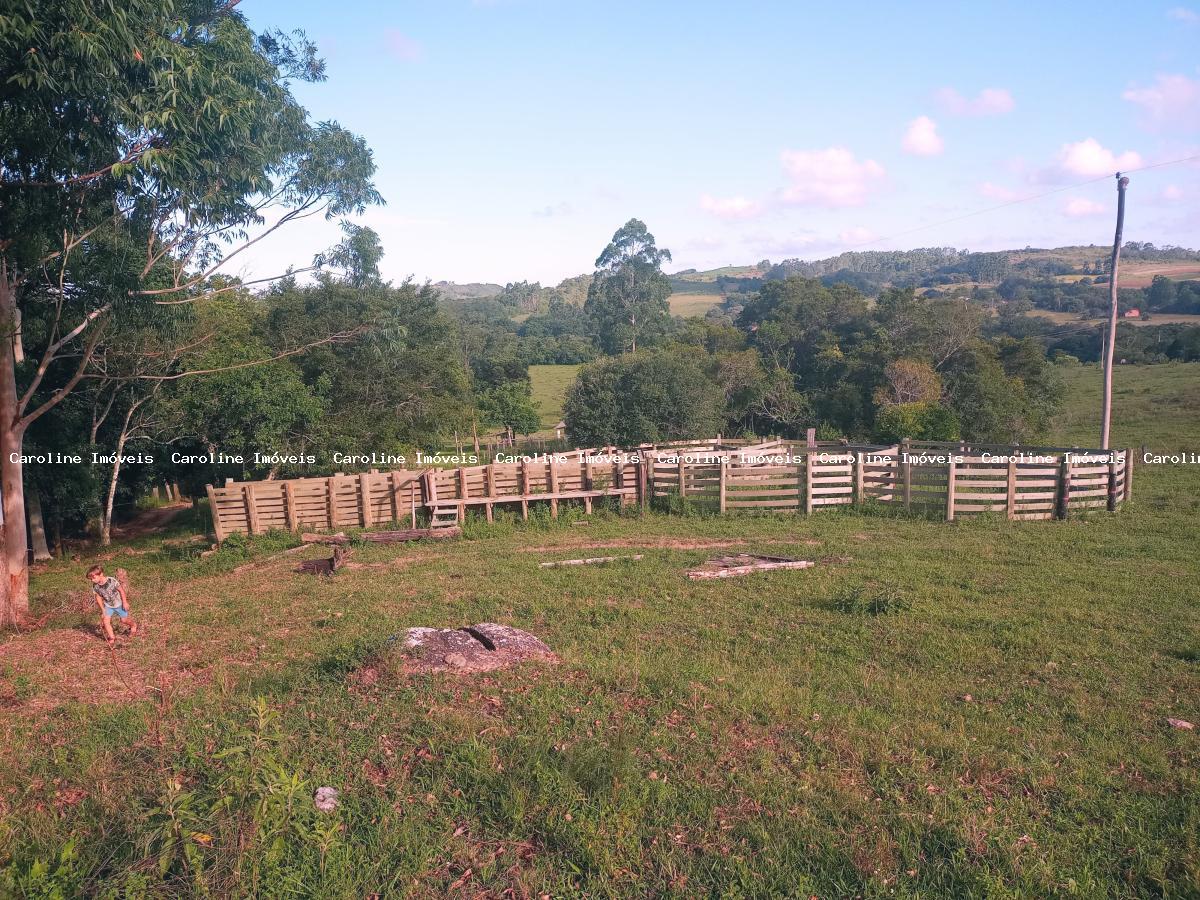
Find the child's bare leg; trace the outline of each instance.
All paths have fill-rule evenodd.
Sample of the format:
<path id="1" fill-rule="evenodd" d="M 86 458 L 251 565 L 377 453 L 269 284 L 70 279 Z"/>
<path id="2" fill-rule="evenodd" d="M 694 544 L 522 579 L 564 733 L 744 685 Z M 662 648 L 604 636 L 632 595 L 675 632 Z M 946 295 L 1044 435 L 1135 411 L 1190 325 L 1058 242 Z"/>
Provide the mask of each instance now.
<path id="1" fill-rule="evenodd" d="M 126 621 L 129 631 L 130 637 L 136 636 L 139 629 L 137 622 L 130 617 Z"/>
<path id="2" fill-rule="evenodd" d="M 109 616 L 102 614 L 101 619 L 102 628 L 107 642 L 111 644 L 115 641 L 115 638 Z"/>

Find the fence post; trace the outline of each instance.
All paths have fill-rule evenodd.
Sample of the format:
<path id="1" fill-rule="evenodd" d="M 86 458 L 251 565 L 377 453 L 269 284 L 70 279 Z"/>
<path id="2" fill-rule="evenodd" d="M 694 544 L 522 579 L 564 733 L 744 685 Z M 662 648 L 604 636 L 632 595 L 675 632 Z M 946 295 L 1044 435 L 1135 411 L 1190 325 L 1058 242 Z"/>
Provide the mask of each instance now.
<path id="1" fill-rule="evenodd" d="M 1066 519 L 1069 512 L 1071 477 L 1070 451 L 1065 451 L 1060 465 L 1059 478 L 1059 491 L 1057 515 L 1058 519 Z"/>
<path id="2" fill-rule="evenodd" d="M 1134 456 L 1132 448 L 1126 449 L 1125 478 L 1125 487 L 1123 501 L 1127 502 L 1130 498 L 1134 467 Z M 1145 448 L 1143 444 L 1143 453 L 1145 452 Z"/>
<path id="3" fill-rule="evenodd" d="M 686 466 L 683 452 L 679 452 L 677 465 L 678 473 L 678 485 L 680 498 L 686 497 Z"/>
<path id="4" fill-rule="evenodd" d="M 372 524 L 372 518 L 370 506 L 370 490 L 368 481 L 369 475 L 365 472 L 359 473 L 358 485 L 361 507 L 361 513 L 360 517 L 363 528 Z"/>
<path id="5" fill-rule="evenodd" d="M 394 470 L 389 473 L 390 491 L 392 497 L 393 521 L 399 522 L 401 515 L 402 505 L 400 493 L 400 473 Z"/>
<path id="6" fill-rule="evenodd" d="M 529 514 L 529 504 L 528 497 L 529 491 L 527 465 L 527 460 L 523 457 L 518 464 L 519 485 L 521 497 L 521 504 L 522 516 L 524 520 L 528 520 Z"/>
<path id="7" fill-rule="evenodd" d="M 492 498 L 496 496 L 495 485 L 495 463 L 489 463 L 486 468 L 485 472 L 486 484 L 486 494 L 488 498 Z M 489 501 L 485 507 L 486 520 L 489 522 L 494 522 L 494 504 Z"/>
<path id="8" fill-rule="evenodd" d="M 335 513 L 336 509 L 335 500 L 335 476 L 329 476 L 326 480 L 326 495 L 327 517 L 328 521 L 327 528 L 332 531 L 335 526 Z"/>
<path id="9" fill-rule="evenodd" d="M 1107 502 L 1106 506 L 1108 511 L 1115 511 L 1117 504 L 1117 483 L 1118 465 L 1116 459 L 1116 451 L 1110 451 L 1112 454 L 1108 466 L 1108 483 Z"/>
<path id="10" fill-rule="evenodd" d="M 458 507 L 458 514 L 460 522 L 465 521 L 466 503 L 466 499 L 468 499 L 469 491 L 466 477 L 465 468 L 460 466 L 457 471 L 457 479 L 459 500 Z"/>
<path id="11" fill-rule="evenodd" d="M 727 489 L 727 474 L 728 464 L 727 460 L 722 459 L 719 468 L 719 513 L 724 515 L 726 511 Z"/>
<path id="12" fill-rule="evenodd" d="M 813 508 L 813 462 L 811 448 L 805 452 L 804 479 L 805 484 L 804 495 L 804 506 L 806 515 L 812 514 Z"/>
<path id="13" fill-rule="evenodd" d="M 258 518 L 253 483 L 248 483 L 243 486 L 243 498 L 245 506 L 249 533 L 254 534 L 258 533 Z"/>
<path id="14" fill-rule="evenodd" d="M 215 496 L 215 490 L 211 484 L 206 484 L 206 491 L 210 506 L 210 511 L 212 516 L 214 529 L 214 535 L 219 545 L 224 539 L 225 533 L 220 521 L 220 516 L 218 507 Z"/>
<path id="15" fill-rule="evenodd" d="M 901 442 L 898 449 L 900 456 L 899 460 L 902 478 L 902 494 L 904 509 L 909 510 L 911 506 L 911 463 L 908 458 L 909 456 L 910 442 L 908 438 L 904 438 Z"/>
<path id="16" fill-rule="evenodd" d="M 558 487 L 557 468 L 552 461 L 547 461 L 548 488 L 551 496 L 550 503 L 551 518 L 557 518 L 558 514 Z"/>
<path id="17" fill-rule="evenodd" d="M 299 521 L 296 506 L 294 487 L 294 483 L 290 480 L 284 481 L 285 501 L 285 510 L 287 523 L 290 531 L 295 532 L 299 531 Z"/>
<path id="18" fill-rule="evenodd" d="M 852 462 L 854 467 L 854 502 L 861 505 L 864 501 L 864 454 L 860 451 L 856 451 L 853 456 Z"/>
<path id="19" fill-rule="evenodd" d="M 417 486 L 418 480 L 415 478 L 409 481 L 410 491 L 410 524 L 414 530 L 417 526 L 417 511 L 418 505 Z"/>
<path id="20" fill-rule="evenodd" d="M 1016 517 L 1017 485 L 1017 464 L 1015 454 L 1010 454 L 1008 459 L 1006 489 L 1006 518 L 1013 521 Z"/>
<path id="21" fill-rule="evenodd" d="M 946 521 L 953 521 L 955 517 L 956 479 L 956 463 L 954 453 L 951 451 L 947 467 Z"/>

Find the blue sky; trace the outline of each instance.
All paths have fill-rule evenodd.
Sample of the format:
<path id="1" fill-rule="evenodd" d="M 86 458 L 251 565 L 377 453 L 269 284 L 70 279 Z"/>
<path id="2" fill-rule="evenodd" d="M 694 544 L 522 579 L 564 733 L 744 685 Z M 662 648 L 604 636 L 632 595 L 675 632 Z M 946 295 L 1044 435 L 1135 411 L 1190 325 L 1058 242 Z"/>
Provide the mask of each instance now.
<path id="1" fill-rule="evenodd" d="M 675 256 L 668 270 L 831 255 L 842 250 L 953 246 L 979 250 L 1111 241 L 1115 190 L 1110 173 L 1200 153 L 1200 4 L 1008 3 L 591 2 L 566 0 L 430 0 L 407 2 L 244 0 L 240 8 L 254 27 L 302 28 L 317 42 L 328 62 L 328 81 L 296 90 L 316 119 L 335 119 L 367 139 L 378 163 L 377 184 L 388 204 L 359 218 L 383 237 L 386 277 L 465 281 L 558 280 L 587 270 L 617 227 L 636 215 Z M 1126 238 L 1200 247 L 1200 161 L 1132 174 Z M 269 276 L 338 240 L 337 224 L 305 223 L 264 240 L 244 272 Z M 945 224 L 948 219 L 1051 191 L 1052 195 Z"/>

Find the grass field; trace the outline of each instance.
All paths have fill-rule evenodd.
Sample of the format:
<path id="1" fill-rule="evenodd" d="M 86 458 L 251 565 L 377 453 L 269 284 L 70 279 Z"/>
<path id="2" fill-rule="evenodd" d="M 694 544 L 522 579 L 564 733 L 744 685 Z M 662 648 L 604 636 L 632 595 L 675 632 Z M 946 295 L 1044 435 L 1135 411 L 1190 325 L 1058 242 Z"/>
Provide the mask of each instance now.
<path id="1" fill-rule="evenodd" d="M 551 428 L 562 419 L 562 405 L 567 390 L 575 378 L 580 366 L 576 365 L 531 365 L 529 369 L 533 399 L 541 417 L 543 428 Z"/>
<path id="2" fill-rule="evenodd" d="M 538 517 L 528 525 L 471 523 L 463 542 L 356 547 L 352 566 L 325 583 L 293 572 L 300 556 L 271 557 L 292 539 L 268 536 L 199 559 L 186 522 L 168 537 L 48 565 L 33 581 L 42 630 L 8 639 L 0 662 L 0 895 L 30 896 L 609 897 L 1156 897 L 1200 894 L 1200 737 L 1166 725 L 1167 716 L 1200 723 L 1200 613 L 1194 601 L 1200 570 L 1200 466 L 1140 466 L 1131 504 L 1119 513 L 1061 522 L 933 521 L 849 512 L 802 517 L 596 516 L 583 528 Z M 537 633 L 561 655 L 560 664 L 468 679 L 425 677 L 358 683 L 352 674 L 407 626 L 505 621 Z M 1116 444 L 1200 447 L 1200 365 L 1118 369 Z M 146 634 L 109 656 L 76 597 L 85 567 L 97 558 L 130 569 Z M 714 552 L 709 543 L 815 559 L 817 567 L 712 583 L 687 581 L 683 571 Z M 1072 400 L 1053 437 L 1071 443 L 1094 443 L 1099 375 L 1093 366 L 1068 371 Z M 638 563 L 539 570 L 538 561 L 623 552 L 644 553 Z M 320 784 L 340 790 L 339 808 L 318 814 L 311 799 Z"/>
<path id="3" fill-rule="evenodd" d="M 1152 313 L 1150 319 L 1145 321 L 1134 318 L 1122 318 L 1119 322 L 1138 326 L 1149 326 L 1169 324 L 1200 324 L 1200 315 L 1194 314 L 1164 314 Z M 1082 319 L 1075 313 L 1035 309 L 1026 313 L 1026 315 L 1046 318 L 1058 324 L 1074 323 L 1096 325 L 1104 325 L 1109 321 L 1105 318 Z"/>
<path id="4" fill-rule="evenodd" d="M 680 292 L 671 294 L 668 300 L 671 314 L 684 317 L 697 316 L 703 316 L 709 309 L 720 304 L 724 298 L 720 294 Z"/>

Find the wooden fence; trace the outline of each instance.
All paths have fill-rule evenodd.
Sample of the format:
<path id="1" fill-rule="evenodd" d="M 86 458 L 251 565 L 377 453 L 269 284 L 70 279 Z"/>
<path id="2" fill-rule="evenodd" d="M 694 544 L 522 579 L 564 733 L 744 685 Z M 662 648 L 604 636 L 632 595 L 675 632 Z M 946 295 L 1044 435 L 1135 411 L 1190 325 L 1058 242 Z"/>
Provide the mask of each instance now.
<path id="1" fill-rule="evenodd" d="M 712 441 L 584 450 L 506 464 L 333 475 L 329 477 L 235 483 L 207 488 L 217 540 L 236 533 L 263 533 L 273 529 L 320 530 L 403 522 L 413 527 L 451 511 L 459 521 L 473 508 L 492 521 L 496 505 L 513 505 L 527 519 L 531 504 L 546 503 L 551 516 L 558 516 L 560 502 L 579 503 L 588 513 L 597 499 L 615 497 L 622 506 L 675 497 L 722 514 L 739 511 L 813 512 L 851 504 L 882 503 L 951 519 L 990 512 L 1011 519 L 1048 519 L 1097 508 L 1112 510 L 1131 495 L 1132 452 L 906 441 L 890 446 L 829 443 L 806 446 L 777 441 L 749 444 L 718 439 Z"/>

